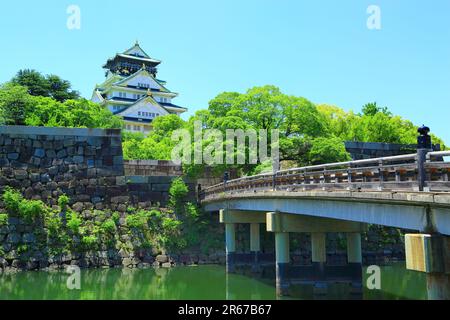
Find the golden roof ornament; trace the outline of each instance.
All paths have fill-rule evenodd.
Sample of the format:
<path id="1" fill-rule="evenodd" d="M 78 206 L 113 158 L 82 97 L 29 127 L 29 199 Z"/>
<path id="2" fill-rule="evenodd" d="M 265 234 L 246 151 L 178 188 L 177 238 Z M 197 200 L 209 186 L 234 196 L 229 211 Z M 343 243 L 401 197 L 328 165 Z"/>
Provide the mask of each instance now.
<path id="1" fill-rule="evenodd" d="M 152 93 L 149 87 L 147 90 L 147 96 L 152 96 Z"/>

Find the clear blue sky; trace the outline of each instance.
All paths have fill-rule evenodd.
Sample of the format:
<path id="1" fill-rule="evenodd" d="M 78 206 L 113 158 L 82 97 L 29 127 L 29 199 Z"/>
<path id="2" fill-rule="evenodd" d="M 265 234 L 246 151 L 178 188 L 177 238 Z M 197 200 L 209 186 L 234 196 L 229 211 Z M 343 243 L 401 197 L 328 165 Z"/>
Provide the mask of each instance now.
<path id="1" fill-rule="evenodd" d="M 181 94 L 174 102 L 190 109 L 188 115 L 196 110 L 207 107 L 208 101 L 222 91 L 244 91 L 253 86 L 272 84 L 279 86 L 285 93 L 306 97 L 316 103 L 335 104 L 347 110 L 359 111 L 364 103 L 373 101 L 418 124 L 424 123 L 450 144 L 450 0 L 370 0 L 276 0 L 178 0 L 94 0 L 28 0 L 24 1 L 5 1 L 1 3 L 0 32 L 2 44 L 0 82 L 8 81 L 20 68 L 33 68 L 44 73 L 53 73 L 71 81 L 74 88 L 89 98 L 95 84 L 104 81 L 104 72 L 101 67 L 107 58 L 130 47 L 138 38 L 143 48 L 153 57 L 164 61 L 159 69 L 159 77 L 168 81 L 168 88 Z M 381 8 L 382 30 L 370 30 L 366 27 L 367 7 L 373 3 Z M 69 4 L 77 4 L 81 10 L 81 30 L 68 30 L 66 26 L 67 15 L 66 10 Z"/>

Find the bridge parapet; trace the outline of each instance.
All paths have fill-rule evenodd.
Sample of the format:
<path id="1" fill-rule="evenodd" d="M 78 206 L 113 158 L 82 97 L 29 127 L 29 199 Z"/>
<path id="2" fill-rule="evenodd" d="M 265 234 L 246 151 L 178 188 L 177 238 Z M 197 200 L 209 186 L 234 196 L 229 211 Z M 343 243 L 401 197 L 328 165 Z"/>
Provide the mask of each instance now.
<path id="1" fill-rule="evenodd" d="M 279 171 L 275 173 L 256 175 L 228 181 L 205 189 L 200 196 L 202 201 L 214 198 L 220 194 L 229 193 L 271 191 L 310 191 L 314 190 L 331 191 L 339 190 L 362 191 L 415 191 L 450 192 L 449 176 L 450 170 L 450 162 L 444 161 L 444 157 L 450 156 L 450 151 L 441 151 L 439 152 L 427 152 L 423 158 L 420 153 L 380 158 L 368 159 L 303 167 Z"/>

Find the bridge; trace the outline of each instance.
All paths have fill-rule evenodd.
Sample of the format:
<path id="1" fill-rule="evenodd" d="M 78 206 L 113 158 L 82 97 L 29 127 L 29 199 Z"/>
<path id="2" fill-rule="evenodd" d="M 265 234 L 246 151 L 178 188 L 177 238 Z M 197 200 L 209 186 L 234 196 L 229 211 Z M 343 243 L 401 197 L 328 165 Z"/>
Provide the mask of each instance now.
<path id="1" fill-rule="evenodd" d="M 417 153 L 405 155 L 328 164 L 296 168 L 232 180 L 204 189 L 200 196 L 201 203 L 207 212 L 220 211 L 220 222 L 225 224 L 227 263 L 227 272 L 234 272 L 236 256 L 236 224 L 245 223 L 250 224 L 250 249 L 257 265 L 260 254 L 260 224 L 266 224 L 266 231 L 275 233 L 276 286 L 278 295 L 287 295 L 295 272 L 290 262 L 289 249 L 289 233 L 301 232 L 311 234 L 312 269 L 302 274 L 313 282 L 317 288 L 326 287 L 326 281 L 334 271 L 326 265 L 326 233 L 339 232 L 347 234 L 347 269 L 343 272 L 350 275 L 353 287 L 361 288 L 362 270 L 361 233 L 371 224 L 400 228 L 417 232 L 405 235 L 406 264 L 408 269 L 426 273 L 429 299 L 450 299 L 450 162 L 445 161 L 445 157 L 450 156 L 450 151 L 432 152 L 426 149 L 419 149 Z"/>

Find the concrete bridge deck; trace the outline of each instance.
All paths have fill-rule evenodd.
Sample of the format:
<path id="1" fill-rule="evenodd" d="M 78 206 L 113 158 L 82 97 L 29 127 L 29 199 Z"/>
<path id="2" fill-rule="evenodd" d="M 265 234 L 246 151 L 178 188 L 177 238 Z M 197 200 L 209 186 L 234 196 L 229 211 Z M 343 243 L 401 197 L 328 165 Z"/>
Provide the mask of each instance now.
<path id="1" fill-rule="evenodd" d="M 257 253 L 259 249 L 259 224 L 266 224 L 268 232 L 275 233 L 277 285 L 277 292 L 282 295 L 289 286 L 290 263 L 289 252 L 289 232 L 311 232 L 313 273 L 315 280 L 326 279 L 326 232 L 342 232 L 347 234 L 347 248 L 349 269 L 356 272 L 356 276 L 361 278 L 361 233 L 368 223 L 417 231 L 421 233 L 406 235 L 405 242 L 408 269 L 427 273 L 429 295 L 431 299 L 450 299 L 450 213 L 450 163 L 444 161 L 443 157 L 450 156 L 450 152 L 431 152 L 420 148 L 416 154 L 329 164 L 297 168 L 233 180 L 205 189 L 201 195 L 201 202 L 206 211 L 221 211 L 221 223 L 226 225 L 227 271 L 233 271 L 235 247 L 235 223 L 251 223 L 251 251 Z"/>
<path id="2" fill-rule="evenodd" d="M 450 193 L 408 192 L 403 191 L 399 192 L 375 191 L 368 192 L 340 191 L 312 191 L 298 192 L 261 190 L 256 192 L 223 193 L 207 199 L 202 202 L 206 211 L 218 211 L 222 209 L 228 209 L 241 211 L 278 212 L 327 218 L 381 225 L 425 232 L 436 232 L 450 236 Z"/>

